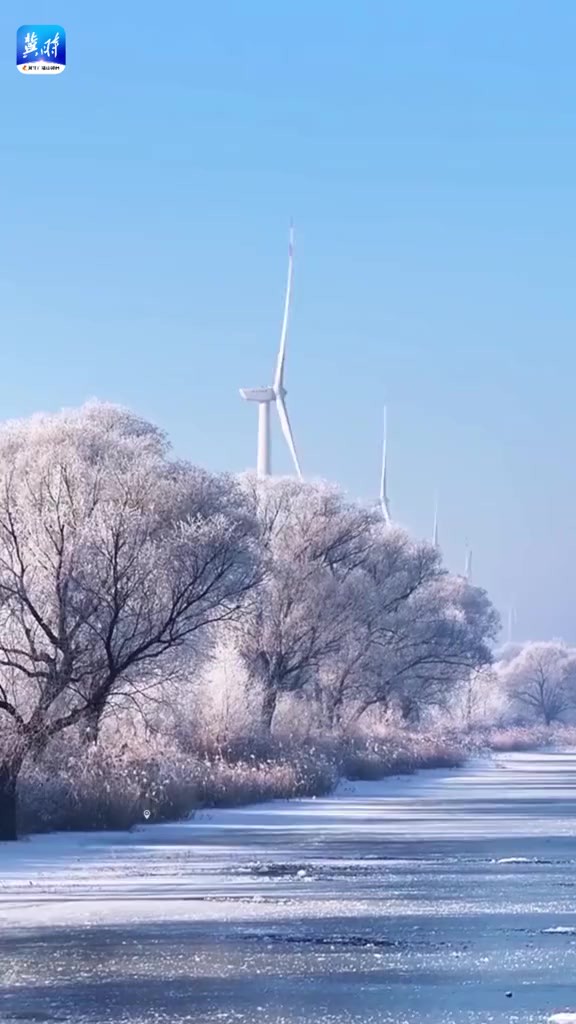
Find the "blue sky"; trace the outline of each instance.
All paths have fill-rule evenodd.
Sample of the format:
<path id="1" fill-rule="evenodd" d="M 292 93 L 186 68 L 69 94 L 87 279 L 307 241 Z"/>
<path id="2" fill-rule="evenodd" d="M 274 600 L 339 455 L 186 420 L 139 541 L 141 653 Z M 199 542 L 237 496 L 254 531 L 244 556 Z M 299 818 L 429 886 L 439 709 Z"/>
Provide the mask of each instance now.
<path id="1" fill-rule="evenodd" d="M 366 498 L 377 494 L 382 403 L 389 403 L 390 493 L 394 515 L 421 536 L 431 533 L 434 490 L 439 489 L 441 538 L 449 566 L 461 571 L 467 537 L 474 550 L 475 581 L 487 588 L 502 612 L 515 600 L 519 636 L 575 639 L 576 357 L 576 6 L 569 0 L 489 0 L 473 5 L 457 0 L 286 2 L 224 0 L 219 4 L 38 2 L 6 3 L 0 9 L 2 124 L 0 168 L 0 295 L 4 341 L 0 387 L 0 414 L 11 417 L 78 404 L 92 395 L 128 404 L 168 429 L 178 453 L 214 469 L 242 470 L 255 462 L 256 415 L 236 389 L 271 382 L 281 318 L 289 218 L 296 228 L 295 290 L 286 375 L 289 407 L 305 473 L 338 481 L 353 494 Z M 28 79 L 15 68 L 15 31 L 21 23 L 60 23 L 67 31 L 68 67 L 61 76 Z M 284 446 L 275 435 L 276 470 L 290 469 Z"/>

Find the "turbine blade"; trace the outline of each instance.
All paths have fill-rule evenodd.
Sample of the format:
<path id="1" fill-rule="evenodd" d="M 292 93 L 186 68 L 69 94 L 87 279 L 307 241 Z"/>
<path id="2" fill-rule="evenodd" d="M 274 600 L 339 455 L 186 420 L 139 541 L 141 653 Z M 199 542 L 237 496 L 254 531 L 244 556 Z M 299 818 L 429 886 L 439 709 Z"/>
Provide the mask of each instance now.
<path id="1" fill-rule="evenodd" d="M 470 582 L 472 577 L 472 550 L 469 546 L 467 549 L 465 565 L 465 575 L 466 579 Z"/>
<path id="2" fill-rule="evenodd" d="M 438 498 L 438 494 L 436 491 L 435 495 L 434 512 L 433 535 L 432 541 L 435 548 L 439 548 L 439 537 L 438 518 L 439 502 Z"/>
<path id="3" fill-rule="evenodd" d="M 277 395 L 276 405 L 282 431 L 292 457 L 296 470 L 298 478 L 302 480 L 302 474 L 296 450 L 287 410 L 282 393 Z"/>
<path id="4" fill-rule="evenodd" d="M 383 434 L 382 463 L 380 489 L 380 502 L 384 519 L 389 526 L 391 522 L 389 503 L 387 492 L 387 409 L 385 405 L 384 410 Z"/>
<path id="5" fill-rule="evenodd" d="M 279 349 L 274 380 L 274 389 L 277 394 L 283 387 L 284 369 L 288 323 L 291 298 L 293 270 L 293 243 L 294 235 L 293 228 L 291 225 L 289 240 L 289 254 L 287 283 Z"/>
<path id="6" fill-rule="evenodd" d="M 385 406 L 384 408 L 383 431 L 382 462 L 380 488 L 380 498 L 381 502 L 384 502 L 386 493 L 387 457 L 387 411 Z"/>

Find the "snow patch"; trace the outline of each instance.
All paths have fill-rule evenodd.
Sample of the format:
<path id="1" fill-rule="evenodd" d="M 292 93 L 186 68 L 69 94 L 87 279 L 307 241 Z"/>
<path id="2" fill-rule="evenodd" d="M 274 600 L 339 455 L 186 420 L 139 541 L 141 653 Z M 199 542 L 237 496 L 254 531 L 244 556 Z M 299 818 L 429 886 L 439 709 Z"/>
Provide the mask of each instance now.
<path id="1" fill-rule="evenodd" d="M 503 858 L 500 858 L 492 862 L 499 864 L 522 864 L 535 863 L 534 858 L 524 857 L 507 857 Z"/>
<path id="2" fill-rule="evenodd" d="M 551 860 L 537 857 L 511 856 L 492 860 L 492 863 L 507 865 L 522 865 L 527 864 L 550 865 L 555 862 Z M 566 863 L 566 861 L 560 861 L 560 863 Z"/>

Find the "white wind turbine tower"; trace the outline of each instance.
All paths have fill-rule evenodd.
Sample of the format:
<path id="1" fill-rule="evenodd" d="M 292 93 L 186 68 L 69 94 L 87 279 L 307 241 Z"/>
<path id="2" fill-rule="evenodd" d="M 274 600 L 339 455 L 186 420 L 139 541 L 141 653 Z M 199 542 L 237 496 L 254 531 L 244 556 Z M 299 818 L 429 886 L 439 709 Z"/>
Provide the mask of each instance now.
<path id="1" fill-rule="evenodd" d="M 392 523 L 388 494 L 387 489 L 387 409 L 385 405 L 384 410 L 383 433 L 382 463 L 380 489 L 380 504 L 385 522 L 389 527 Z"/>
<path id="2" fill-rule="evenodd" d="M 284 370 L 287 334 L 291 298 L 293 271 L 293 227 L 290 231 L 289 246 L 288 275 L 279 349 L 273 385 L 267 387 L 240 389 L 241 396 L 248 401 L 258 403 L 258 436 L 257 459 L 257 477 L 269 476 L 271 472 L 270 420 L 270 406 L 275 403 L 282 431 L 291 454 L 298 478 L 303 479 L 285 402 L 286 391 L 284 387 Z"/>

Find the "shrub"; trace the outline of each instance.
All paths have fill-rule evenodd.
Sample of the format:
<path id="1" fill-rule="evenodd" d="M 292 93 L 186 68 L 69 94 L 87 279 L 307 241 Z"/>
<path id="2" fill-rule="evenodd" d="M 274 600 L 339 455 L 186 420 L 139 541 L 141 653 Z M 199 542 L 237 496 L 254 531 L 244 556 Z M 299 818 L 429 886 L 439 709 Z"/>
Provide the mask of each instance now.
<path id="1" fill-rule="evenodd" d="M 40 761 L 27 763 L 22 773 L 19 794 L 20 827 L 22 832 L 58 830 L 127 829 L 138 823 L 184 819 L 199 808 L 231 806 L 281 798 L 317 795 L 331 791 L 338 779 L 338 770 L 334 760 L 315 751 L 295 753 L 278 746 L 267 757 L 236 753 L 230 760 L 221 754 L 199 757 L 166 744 L 151 743 L 147 751 L 141 752 L 109 742 L 98 746 L 86 745 L 76 741 L 73 746 L 54 745 Z"/>
<path id="2" fill-rule="evenodd" d="M 526 751 L 554 747 L 576 747 L 576 727 L 568 725 L 557 724 L 552 726 L 536 725 L 519 725 L 490 729 L 482 733 L 478 740 L 487 748 L 495 752 L 503 752 Z"/>
<path id="3" fill-rule="evenodd" d="M 375 736 L 356 735 L 343 750 L 342 774 L 349 779 L 377 779 L 391 775 L 410 773 L 421 768 L 455 767 L 463 763 L 469 752 L 465 742 L 442 734 L 435 736 L 419 732 L 409 732 L 396 728 L 387 730 Z"/>
<path id="4" fill-rule="evenodd" d="M 333 790 L 339 779 L 374 780 L 426 768 L 454 767 L 462 764 L 471 752 L 531 750 L 544 747 L 576 747 L 576 727 L 516 726 L 487 730 L 473 737 L 452 730 L 414 731 L 390 724 L 348 734 L 308 736 L 306 743 L 298 733 L 271 737 L 238 735 L 215 745 L 206 740 L 195 748 L 164 736 L 147 737 L 113 728 L 104 731 L 99 745 L 90 745 L 77 736 L 55 740 L 39 761 L 26 763 L 20 782 L 20 825 L 23 832 L 57 830 L 128 829 L 144 821 L 157 822 L 187 818 L 198 808 L 234 806 L 268 800 L 323 795 Z"/>

